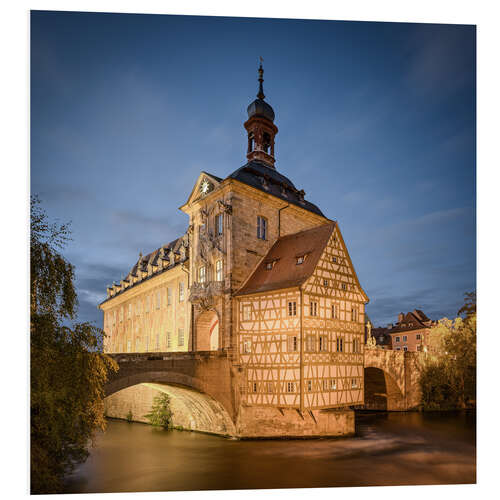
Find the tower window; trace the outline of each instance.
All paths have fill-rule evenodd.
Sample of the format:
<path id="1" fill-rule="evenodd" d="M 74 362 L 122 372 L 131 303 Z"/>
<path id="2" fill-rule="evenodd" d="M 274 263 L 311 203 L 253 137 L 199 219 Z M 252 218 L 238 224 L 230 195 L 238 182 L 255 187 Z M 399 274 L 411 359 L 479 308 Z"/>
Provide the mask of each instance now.
<path id="1" fill-rule="evenodd" d="M 263 136 L 263 148 L 264 152 L 269 153 L 271 139 L 269 134 L 268 133 L 264 133 Z"/>
<path id="2" fill-rule="evenodd" d="M 259 239 L 266 240 L 267 238 L 267 219 L 261 216 L 257 216 L 257 238 Z"/>
<path id="3" fill-rule="evenodd" d="M 218 214 L 220 215 L 216 215 L 215 220 L 216 235 L 218 236 L 223 234 L 223 214 Z"/>
<path id="4" fill-rule="evenodd" d="M 216 281 L 222 281 L 223 279 L 223 269 L 222 260 L 217 260 L 216 263 Z"/>

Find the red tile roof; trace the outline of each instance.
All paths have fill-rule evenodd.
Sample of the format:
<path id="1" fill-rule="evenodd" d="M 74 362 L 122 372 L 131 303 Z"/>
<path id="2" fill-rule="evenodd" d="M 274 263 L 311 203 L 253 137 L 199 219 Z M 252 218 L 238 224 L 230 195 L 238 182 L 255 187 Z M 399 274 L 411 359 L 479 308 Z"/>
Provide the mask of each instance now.
<path id="1" fill-rule="evenodd" d="M 324 249 L 327 244 L 335 226 L 335 221 L 317 227 L 281 237 L 276 241 L 267 254 L 261 261 L 248 279 L 235 295 L 243 295 L 298 286 L 302 284 L 311 276 Z M 307 255 L 302 264 L 297 265 L 297 256 Z M 266 264 L 274 262 L 272 269 L 266 269 Z"/>

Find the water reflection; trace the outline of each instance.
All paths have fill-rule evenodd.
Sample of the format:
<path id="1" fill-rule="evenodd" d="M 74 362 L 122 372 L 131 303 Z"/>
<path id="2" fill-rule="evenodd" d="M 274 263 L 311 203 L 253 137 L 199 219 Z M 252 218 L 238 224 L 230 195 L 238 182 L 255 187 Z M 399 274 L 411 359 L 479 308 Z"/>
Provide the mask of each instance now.
<path id="1" fill-rule="evenodd" d="M 177 431 L 163 432 L 143 424 L 130 424 L 119 421 L 109 421 L 107 431 L 96 439 L 96 445 L 86 463 L 80 466 L 67 483 L 67 492 L 114 492 L 222 489 L 394 485 L 475 483 L 476 478 L 475 465 L 475 415 L 471 413 L 439 414 L 391 413 L 387 414 L 362 414 L 357 416 L 357 436 L 345 439 L 237 441 L 209 435 Z"/>

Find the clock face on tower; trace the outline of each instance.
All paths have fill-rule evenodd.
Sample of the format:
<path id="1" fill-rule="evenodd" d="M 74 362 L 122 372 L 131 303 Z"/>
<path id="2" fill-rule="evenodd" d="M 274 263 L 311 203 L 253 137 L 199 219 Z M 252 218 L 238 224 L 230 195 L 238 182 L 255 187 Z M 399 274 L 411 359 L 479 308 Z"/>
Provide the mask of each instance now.
<path id="1" fill-rule="evenodd" d="M 211 183 L 206 179 L 204 179 L 200 185 L 200 191 L 202 195 L 206 195 L 213 187 Z"/>

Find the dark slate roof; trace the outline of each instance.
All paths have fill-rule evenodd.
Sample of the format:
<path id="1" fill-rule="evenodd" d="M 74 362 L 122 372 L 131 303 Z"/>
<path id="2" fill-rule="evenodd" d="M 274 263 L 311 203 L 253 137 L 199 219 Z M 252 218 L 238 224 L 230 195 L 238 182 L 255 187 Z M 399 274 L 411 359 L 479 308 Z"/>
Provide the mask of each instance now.
<path id="1" fill-rule="evenodd" d="M 403 319 L 395 324 L 394 327 L 387 331 L 391 334 L 425 328 L 426 328 L 431 326 L 436 323 L 431 320 L 420 310 L 415 309 L 411 312 L 409 312 L 403 315 Z"/>
<path id="2" fill-rule="evenodd" d="M 247 109 L 248 117 L 250 118 L 253 116 L 262 116 L 270 120 L 270 121 L 274 121 L 275 115 L 273 108 L 266 102 L 262 99 L 258 98 L 249 105 Z"/>
<path id="3" fill-rule="evenodd" d="M 331 222 L 314 228 L 281 237 L 277 240 L 246 282 L 235 295 L 243 295 L 298 286 L 302 284 L 311 276 L 336 224 Z M 297 265 L 297 257 L 307 254 L 306 258 L 302 264 Z M 266 263 L 274 262 L 272 269 L 266 269 Z"/>
<path id="4" fill-rule="evenodd" d="M 292 182 L 273 168 L 271 168 L 259 161 L 254 160 L 249 162 L 235 171 L 227 177 L 235 179 L 243 183 L 267 193 L 271 194 L 283 200 L 321 216 L 325 217 L 319 208 L 312 203 L 305 200 L 303 191 L 297 190 Z"/>

